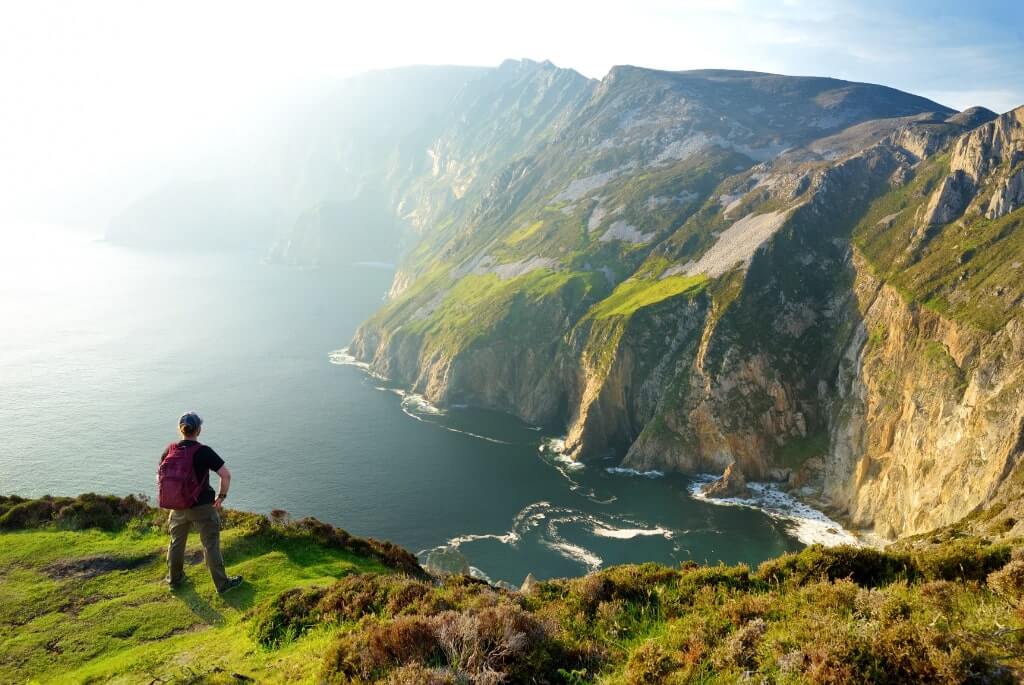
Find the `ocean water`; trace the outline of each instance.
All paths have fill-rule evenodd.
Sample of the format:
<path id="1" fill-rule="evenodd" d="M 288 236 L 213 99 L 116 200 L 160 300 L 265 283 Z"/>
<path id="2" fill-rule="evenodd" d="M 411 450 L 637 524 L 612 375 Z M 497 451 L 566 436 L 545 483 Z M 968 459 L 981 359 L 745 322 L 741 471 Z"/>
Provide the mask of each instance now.
<path id="1" fill-rule="evenodd" d="M 577 575 L 609 564 L 646 561 L 757 562 L 836 531 L 827 519 L 807 528 L 807 518 L 769 491 L 766 504 L 708 502 L 693 495 L 694 480 L 655 473 L 638 474 L 617 469 L 614 462 L 574 465 L 557 455 L 558 439 L 505 415 L 468 408 L 438 409 L 354 365 L 343 351 L 357 325 L 378 307 L 393 275 L 386 265 L 353 266 L 329 270 L 303 270 L 263 265 L 256 254 L 205 256 L 133 250 L 81 236 L 32 229 L 0 254 L 0 493 L 73 495 L 84 491 L 154 494 L 157 456 L 175 434 L 177 415 L 194 408 L 206 419 L 202 438 L 223 456 L 234 473 L 229 506 L 264 512 L 280 507 L 295 516 L 313 515 L 357 534 L 389 539 L 425 557 L 435 550 L 456 550 L 481 576 L 518 583 L 531 571 L 538 577 Z"/>

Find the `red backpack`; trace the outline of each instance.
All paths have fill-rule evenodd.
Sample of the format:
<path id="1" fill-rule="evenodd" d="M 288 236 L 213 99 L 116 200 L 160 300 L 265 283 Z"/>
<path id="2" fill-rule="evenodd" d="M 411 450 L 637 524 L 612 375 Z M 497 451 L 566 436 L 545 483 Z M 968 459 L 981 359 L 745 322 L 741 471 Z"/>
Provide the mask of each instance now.
<path id="1" fill-rule="evenodd" d="M 197 503 L 204 486 L 197 476 L 194 467 L 194 456 L 202 445 L 196 442 L 184 446 L 174 443 L 169 446 L 166 455 L 161 461 L 158 468 L 158 506 L 165 509 L 189 509 Z"/>

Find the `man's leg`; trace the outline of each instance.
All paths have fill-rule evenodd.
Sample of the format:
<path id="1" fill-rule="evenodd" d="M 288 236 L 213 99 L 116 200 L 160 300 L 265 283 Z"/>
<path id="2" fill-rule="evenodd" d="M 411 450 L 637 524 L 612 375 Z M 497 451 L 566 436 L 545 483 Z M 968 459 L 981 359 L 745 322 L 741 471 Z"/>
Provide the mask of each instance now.
<path id="1" fill-rule="evenodd" d="M 213 505 L 201 505 L 190 510 L 199 532 L 204 551 L 205 562 L 218 592 L 222 591 L 228 587 L 229 580 L 226 573 L 220 547 L 220 522 L 218 514 Z"/>
<path id="2" fill-rule="evenodd" d="M 170 534 L 170 542 L 168 548 L 168 581 L 171 586 L 176 586 L 184 580 L 183 567 L 187 539 L 191 524 L 186 512 L 174 510 L 169 515 L 168 523 Z"/>

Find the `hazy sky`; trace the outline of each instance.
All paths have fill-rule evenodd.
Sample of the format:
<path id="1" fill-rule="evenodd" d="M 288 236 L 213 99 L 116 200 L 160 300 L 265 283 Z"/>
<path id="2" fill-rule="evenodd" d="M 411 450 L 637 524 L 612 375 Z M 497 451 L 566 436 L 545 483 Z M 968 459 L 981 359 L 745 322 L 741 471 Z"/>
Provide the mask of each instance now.
<path id="1" fill-rule="evenodd" d="M 275 107 L 330 80 L 368 69 L 414 64 L 496 64 L 508 57 L 547 59 L 599 79 L 612 65 L 626 63 L 666 69 L 721 67 L 828 76 L 881 83 L 921 94 L 958 109 L 979 103 L 1001 112 L 1024 103 L 1024 2 L 1011 0 L 986 2 L 789 0 L 776 2 L 655 0 L 565 2 L 532 0 L 499 3 L 480 0 L 290 2 L 102 2 L 47 2 L 4 0 L 0 6 L 0 212 L 31 213 L 42 204 L 91 207 L 101 214 L 198 159 L 227 136 L 237 144 L 251 142 Z"/>

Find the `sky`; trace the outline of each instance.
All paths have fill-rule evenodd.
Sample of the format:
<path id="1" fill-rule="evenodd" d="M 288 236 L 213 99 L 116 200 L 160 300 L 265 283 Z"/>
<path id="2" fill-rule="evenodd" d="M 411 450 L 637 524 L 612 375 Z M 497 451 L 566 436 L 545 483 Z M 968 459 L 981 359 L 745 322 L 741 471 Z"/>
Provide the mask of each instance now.
<path id="1" fill-rule="evenodd" d="M 96 222 L 175 174 L 189 173 L 207 163 L 213 150 L 240 150 L 259 137 L 266 124 L 291 104 L 355 72 L 415 64 L 495 65 L 507 58 L 547 59 L 599 79 L 616 63 L 665 69 L 730 68 L 833 77 L 884 84 L 919 94 L 958 109 L 980 104 L 1000 112 L 1024 104 L 1024 2 L 1007 0 L 963 2 L 930 1 L 748 0 L 633 0 L 629 2 L 522 0 L 513 3 L 479 0 L 288 2 L 93 0 L 87 3 L 4 0 L 0 5 L 0 215 L 23 216 L 48 211 Z"/>

